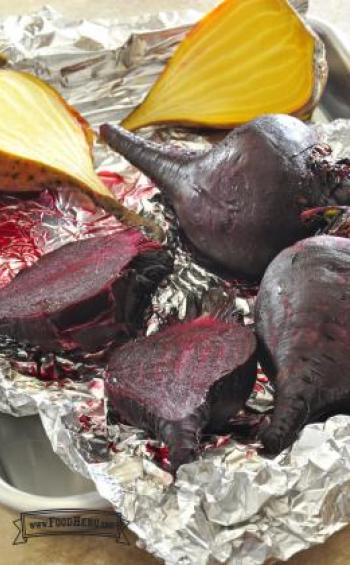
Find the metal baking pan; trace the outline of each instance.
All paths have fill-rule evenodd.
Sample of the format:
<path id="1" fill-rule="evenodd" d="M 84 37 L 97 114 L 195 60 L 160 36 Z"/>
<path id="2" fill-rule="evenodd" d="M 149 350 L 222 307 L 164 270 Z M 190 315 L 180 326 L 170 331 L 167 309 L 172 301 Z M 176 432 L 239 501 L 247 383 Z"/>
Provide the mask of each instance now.
<path id="1" fill-rule="evenodd" d="M 350 119 L 350 44 L 347 40 L 338 30 L 321 19 L 309 18 L 308 22 L 321 38 L 325 44 L 328 64 L 329 66 L 329 76 L 326 88 L 315 115 L 315 121 L 331 121 L 340 118 Z"/>

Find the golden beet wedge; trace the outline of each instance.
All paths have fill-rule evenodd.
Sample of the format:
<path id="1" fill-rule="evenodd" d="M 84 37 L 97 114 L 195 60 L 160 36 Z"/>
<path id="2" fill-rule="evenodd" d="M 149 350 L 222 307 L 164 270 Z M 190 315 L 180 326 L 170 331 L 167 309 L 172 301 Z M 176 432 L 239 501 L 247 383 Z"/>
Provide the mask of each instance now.
<path id="1" fill-rule="evenodd" d="M 322 43 L 304 23 L 295 10 L 284 0 L 226 0 L 199 22 L 182 41 L 142 104 L 123 120 L 123 127 L 132 130 L 152 124 L 163 123 L 189 124 L 213 127 L 229 127 L 247 122 L 261 115 L 269 113 L 283 113 L 304 116 L 309 113 L 318 101 L 326 81 L 327 67 Z"/>
<path id="2" fill-rule="evenodd" d="M 87 192 L 94 201 L 131 225 L 145 225 L 144 220 L 124 207 L 105 186 L 94 170 L 92 156 L 93 133 L 88 124 L 75 109 L 67 104 L 57 91 L 41 80 L 27 73 L 6 69 L 0 69 L 0 191 L 14 192 L 35 191 L 50 187 L 58 187 L 64 183 Z"/>

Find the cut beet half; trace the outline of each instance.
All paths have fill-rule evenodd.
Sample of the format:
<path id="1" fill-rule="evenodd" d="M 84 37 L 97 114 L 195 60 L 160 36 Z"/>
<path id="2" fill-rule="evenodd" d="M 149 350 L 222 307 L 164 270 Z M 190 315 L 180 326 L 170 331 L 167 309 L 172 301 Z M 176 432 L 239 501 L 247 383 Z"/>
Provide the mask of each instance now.
<path id="1" fill-rule="evenodd" d="M 0 333 L 40 347 L 44 351 L 55 351 L 81 349 L 88 352 L 101 349 L 113 342 L 123 342 L 142 328 L 144 311 L 150 303 L 151 295 L 161 280 L 171 269 L 171 260 L 169 255 L 158 243 L 148 240 L 138 231 L 132 229 L 102 237 L 97 237 L 70 243 L 42 257 L 37 263 L 21 272 L 9 285 L 0 290 Z"/>
<path id="2" fill-rule="evenodd" d="M 207 316 L 188 322 L 172 326 L 154 335 L 138 339 L 110 352 L 107 368 L 106 391 L 112 411 L 117 418 L 143 429 L 169 446 L 171 467 L 174 471 L 182 464 L 193 460 L 198 453 L 202 431 L 219 433 L 233 416 L 240 410 L 251 393 L 256 377 L 256 342 L 252 331 L 235 323 L 227 323 Z"/>

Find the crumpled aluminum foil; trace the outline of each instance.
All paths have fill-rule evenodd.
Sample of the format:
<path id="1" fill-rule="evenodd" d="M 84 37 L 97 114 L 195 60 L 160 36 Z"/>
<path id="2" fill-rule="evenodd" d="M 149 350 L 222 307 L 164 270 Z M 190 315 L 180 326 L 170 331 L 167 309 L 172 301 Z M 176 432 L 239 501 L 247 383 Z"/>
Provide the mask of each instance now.
<path id="1" fill-rule="evenodd" d="M 254 444 L 244 445 L 228 437 L 213 437 L 203 444 L 203 458 L 179 469 L 175 485 L 171 476 L 158 465 L 166 459 L 166 450 L 134 428 L 107 423 L 102 377 L 95 366 L 86 365 L 82 377 L 77 381 L 67 378 L 45 381 L 21 374 L 4 347 L 0 351 L 0 410 L 18 416 L 39 413 L 53 448 L 71 468 L 92 479 L 101 495 L 111 502 L 129 522 L 129 527 L 138 535 L 141 546 L 171 564 L 241 563 L 245 565 L 259 565 L 270 559 L 287 559 L 296 552 L 323 541 L 350 521 L 350 416 L 336 416 L 321 424 L 308 425 L 292 448 L 273 460 L 260 457 Z M 195 10 L 158 14 L 124 22 L 68 22 L 52 10 L 47 8 L 31 16 L 10 17 L 0 22 L 0 48 L 16 68 L 30 71 L 50 82 L 96 126 L 104 121 L 117 122 L 142 99 L 185 31 L 200 16 Z M 156 188 L 123 160 L 105 148 L 96 146 L 96 160 L 102 175 L 127 205 L 140 212 L 152 215 L 166 227 L 170 244 L 176 252 L 176 272 L 153 299 L 158 311 L 148 322 L 148 332 L 156 331 L 162 318 L 176 313 L 180 318 L 205 305 L 226 306 L 216 302 L 217 295 L 230 297 L 233 304 L 232 311 L 250 323 L 253 302 L 248 289 L 235 289 L 191 262 L 185 249 L 179 247 L 174 220 L 158 201 Z M 63 189 L 58 199 L 47 192 L 22 212 L 25 221 L 20 225 L 33 236 L 35 246 L 12 249 L 10 225 L 7 240 L 1 239 L 0 278 L 8 279 L 43 253 L 73 239 L 95 236 L 96 224 L 101 233 L 118 227 L 115 221 L 96 209 L 86 210 L 86 203 Z M 350 123 L 340 120 L 322 127 L 327 141 L 334 147 L 337 157 L 350 151 Z M 178 128 L 162 129 L 147 132 L 160 141 L 172 139 L 192 147 L 202 147 L 209 141 L 196 134 Z M 264 413 L 271 405 L 271 388 L 261 374 L 250 405 Z M 12 196 L 0 203 L 0 237 L 4 235 L 1 228 L 20 205 Z M 294 0 L 293 4 L 304 13 L 308 2 Z M 27 351 L 17 351 L 20 359 L 27 361 Z M 63 359 L 56 362 L 75 365 L 76 360 Z M 32 232 L 31 219 L 41 218 Z M 111 176 L 101 171 L 113 172 L 122 176 Z"/>

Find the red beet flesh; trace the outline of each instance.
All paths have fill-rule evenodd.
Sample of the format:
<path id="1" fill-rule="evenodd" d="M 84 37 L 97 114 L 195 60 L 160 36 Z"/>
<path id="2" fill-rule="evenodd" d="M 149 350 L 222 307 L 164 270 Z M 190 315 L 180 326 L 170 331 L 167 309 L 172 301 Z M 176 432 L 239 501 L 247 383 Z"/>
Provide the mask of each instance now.
<path id="1" fill-rule="evenodd" d="M 120 153 L 152 179 L 170 202 L 178 217 L 180 226 L 192 245 L 216 267 L 220 267 L 239 278 L 259 279 L 270 262 L 282 249 L 312 234 L 311 228 L 301 221 L 300 215 L 304 210 L 336 202 L 337 175 L 332 164 L 326 165 L 325 155 L 329 149 L 321 144 L 317 129 L 307 125 L 295 118 L 283 115 L 271 115 L 262 117 L 234 130 L 208 151 L 191 153 L 172 147 L 164 147 L 148 141 L 121 128 L 104 124 L 101 128 L 101 136 L 112 148 Z M 349 193 L 342 191 L 341 198 L 349 203 Z"/>
<path id="2" fill-rule="evenodd" d="M 319 236 L 302 241 L 280 253 L 267 269 L 259 291 L 256 306 L 256 326 L 261 352 L 261 360 L 267 374 L 274 380 L 276 387 L 275 407 L 271 423 L 261 434 L 261 439 L 267 453 L 276 454 L 291 444 L 305 424 L 333 414 L 350 411 L 350 239 L 327 236 Z"/>
<path id="3" fill-rule="evenodd" d="M 141 327 L 144 310 L 149 305 L 151 294 L 165 274 L 170 271 L 171 263 L 167 253 L 156 243 L 148 240 L 136 230 L 127 230 L 116 234 L 71 243 L 43 256 L 36 264 L 22 271 L 4 288 L 0 290 L 0 333 L 8 335 L 19 341 L 25 341 L 38 346 L 45 351 L 71 350 L 79 348 L 85 351 L 95 351 L 115 341 L 124 341 Z"/>
<path id="4" fill-rule="evenodd" d="M 228 323 L 208 317 L 203 317 L 192 321 L 172 326 L 154 335 L 131 342 L 111 352 L 107 367 L 106 391 L 113 413 L 120 419 L 145 430 L 153 436 L 165 442 L 169 448 L 171 465 L 174 471 L 182 464 L 191 461 L 198 452 L 200 436 L 203 430 L 217 433 L 223 430 L 229 419 L 241 409 L 252 390 L 256 377 L 256 343 L 252 331 L 235 323 Z"/>

